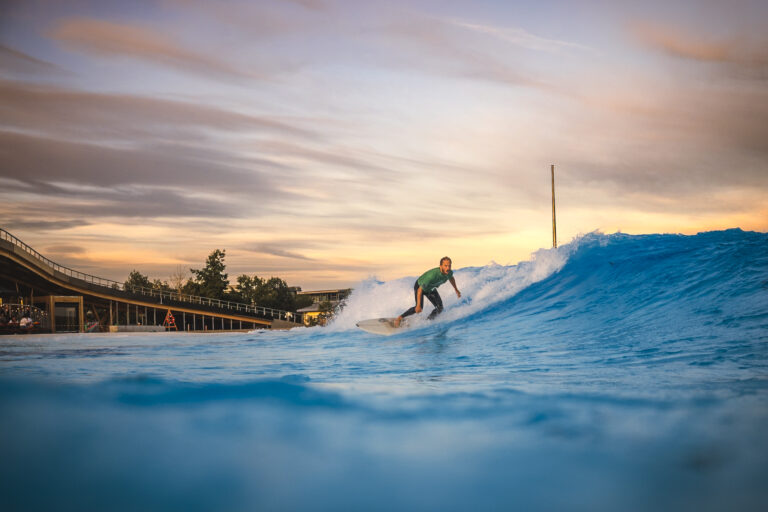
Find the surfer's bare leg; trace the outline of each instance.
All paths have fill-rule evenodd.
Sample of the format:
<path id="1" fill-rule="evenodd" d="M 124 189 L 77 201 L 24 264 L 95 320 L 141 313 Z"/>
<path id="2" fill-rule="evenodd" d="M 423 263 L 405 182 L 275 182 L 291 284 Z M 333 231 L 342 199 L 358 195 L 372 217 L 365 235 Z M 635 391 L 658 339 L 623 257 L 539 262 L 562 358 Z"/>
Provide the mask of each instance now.
<path id="1" fill-rule="evenodd" d="M 398 316 L 394 321 L 394 327 L 400 327 L 403 317 L 402 316 Z"/>

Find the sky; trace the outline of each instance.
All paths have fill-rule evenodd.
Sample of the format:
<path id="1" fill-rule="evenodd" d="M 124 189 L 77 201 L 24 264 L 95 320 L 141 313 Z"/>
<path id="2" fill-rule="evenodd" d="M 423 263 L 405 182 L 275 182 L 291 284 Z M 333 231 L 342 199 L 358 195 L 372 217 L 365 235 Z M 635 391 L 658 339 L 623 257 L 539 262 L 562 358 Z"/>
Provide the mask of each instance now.
<path id="1" fill-rule="evenodd" d="M 279 277 L 306 290 L 347 287 L 373 276 L 382 281 L 421 274 L 449 254 L 456 268 L 515 263 L 552 244 L 551 165 L 555 164 L 558 244 L 585 233 L 694 233 L 731 228 L 768 232 L 768 2 L 761 0 L 536 1 L 140 0 L 129 2 L 96 0 L 0 1 L 0 226 L 54 261 L 86 273 L 122 281 L 134 270 L 165 281 L 178 269 L 200 268 L 213 249 L 224 249 L 230 281 L 242 274 Z"/>

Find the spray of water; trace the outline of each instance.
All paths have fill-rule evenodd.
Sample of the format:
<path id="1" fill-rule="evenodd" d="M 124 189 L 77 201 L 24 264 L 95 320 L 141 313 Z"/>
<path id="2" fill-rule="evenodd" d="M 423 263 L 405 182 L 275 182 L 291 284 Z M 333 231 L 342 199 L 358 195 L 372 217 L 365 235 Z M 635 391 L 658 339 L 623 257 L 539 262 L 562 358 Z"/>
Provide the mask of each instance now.
<path id="1" fill-rule="evenodd" d="M 578 245 L 582 237 L 578 237 L 573 242 L 555 249 L 541 249 L 533 253 L 530 260 L 507 266 L 492 263 L 483 267 L 469 267 L 455 270 L 454 276 L 463 297 L 458 298 L 449 284 L 439 288 L 445 310 L 436 321 L 448 322 L 469 316 L 494 304 L 505 300 L 534 283 L 544 279 L 561 269 Z M 326 328 L 332 331 L 353 329 L 356 323 L 363 319 L 383 317 L 396 317 L 414 304 L 413 286 L 416 277 L 410 276 L 387 282 L 382 282 L 373 277 L 361 282 L 355 286 L 343 309 Z M 424 311 L 410 320 L 410 325 L 416 327 L 425 323 L 432 306 L 426 299 Z"/>

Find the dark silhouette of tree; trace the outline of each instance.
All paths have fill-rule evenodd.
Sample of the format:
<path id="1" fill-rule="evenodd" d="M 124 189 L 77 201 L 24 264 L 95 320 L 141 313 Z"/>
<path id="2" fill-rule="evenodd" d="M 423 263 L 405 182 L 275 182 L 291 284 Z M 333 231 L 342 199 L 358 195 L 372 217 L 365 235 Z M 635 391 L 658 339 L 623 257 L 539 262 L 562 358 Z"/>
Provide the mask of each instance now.
<path id="1" fill-rule="evenodd" d="M 224 262 L 225 256 L 225 250 L 216 249 L 207 258 L 205 267 L 202 269 L 189 269 L 193 275 L 193 280 L 188 281 L 183 292 L 203 296 L 208 298 L 221 299 L 225 298 L 225 291 L 229 285 L 228 276 L 224 271 L 226 267 Z M 187 291 L 188 286 L 191 290 Z"/>
<path id="2" fill-rule="evenodd" d="M 261 279 L 256 276 L 252 278 L 249 276 L 244 274 L 237 277 L 237 283 L 234 288 L 233 297 L 234 301 L 250 304 L 255 304 L 259 286 L 261 285 Z"/>
<path id="3" fill-rule="evenodd" d="M 148 276 L 142 274 L 138 271 L 134 269 L 129 275 L 128 279 L 124 283 L 124 290 L 129 291 L 135 288 L 144 288 L 151 289 L 153 286 L 152 282 L 149 280 Z"/>
<path id="4" fill-rule="evenodd" d="M 162 281 L 159 279 L 155 279 L 152 283 L 152 287 L 157 290 L 161 290 L 163 291 L 170 292 L 172 289 L 166 281 Z"/>
<path id="5" fill-rule="evenodd" d="M 158 279 L 150 281 L 148 277 L 135 270 L 130 275 L 129 279 L 125 283 L 126 288 L 133 287 L 153 288 L 168 291 L 174 290 L 184 294 L 251 304 L 263 307 L 294 312 L 298 309 L 311 305 L 312 299 L 306 296 L 297 296 L 284 280 L 278 277 L 262 278 L 255 275 L 251 277 L 244 274 L 237 277 L 237 282 L 233 290 L 229 290 L 229 282 L 225 262 L 225 250 L 215 249 L 207 258 L 205 267 L 201 269 L 189 269 L 193 277 L 182 284 L 183 273 L 178 270 L 172 278 L 173 286 Z"/>
<path id="6" fill-rule="evenodd" d="M 297 297 L 284 280 L 277 277 L 273 277 L 265 279 L 254 276 L 241 275 L 237 279 L 237 284 L 233 295 L 238 298 L 236 300 L 264 307 L 289 311 L 295 311 L 300 308 L 310 305 L 313 301 L 308 297 Z"/>
<path id="7" fill-rule="evenodd" d="M 124 290 L 129 291 L 136 290 L 140 288 L 153 289 L 166 291 L 170 290 L 169 284 L 158 279 L 153 280 L 155 281 L 150 281 L 149 277 L 134 269 L 130 274 L 128 279 L 124 283 Z"/>

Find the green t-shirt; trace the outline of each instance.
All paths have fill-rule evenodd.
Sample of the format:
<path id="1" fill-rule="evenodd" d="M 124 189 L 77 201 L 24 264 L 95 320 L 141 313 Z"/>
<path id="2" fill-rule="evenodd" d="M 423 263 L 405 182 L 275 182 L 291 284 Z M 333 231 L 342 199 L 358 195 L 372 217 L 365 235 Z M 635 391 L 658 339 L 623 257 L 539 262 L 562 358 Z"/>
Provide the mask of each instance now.
<path id="1" fill-rule="evenodd" d="M 447 274 L 442 274 L 439 267 L 436 267 L 426 272 L 419 277 L 417 281 L 424 293 L 428 293 L 440 286 L 450 279 L 454 273 L 451 269 Z"/>

